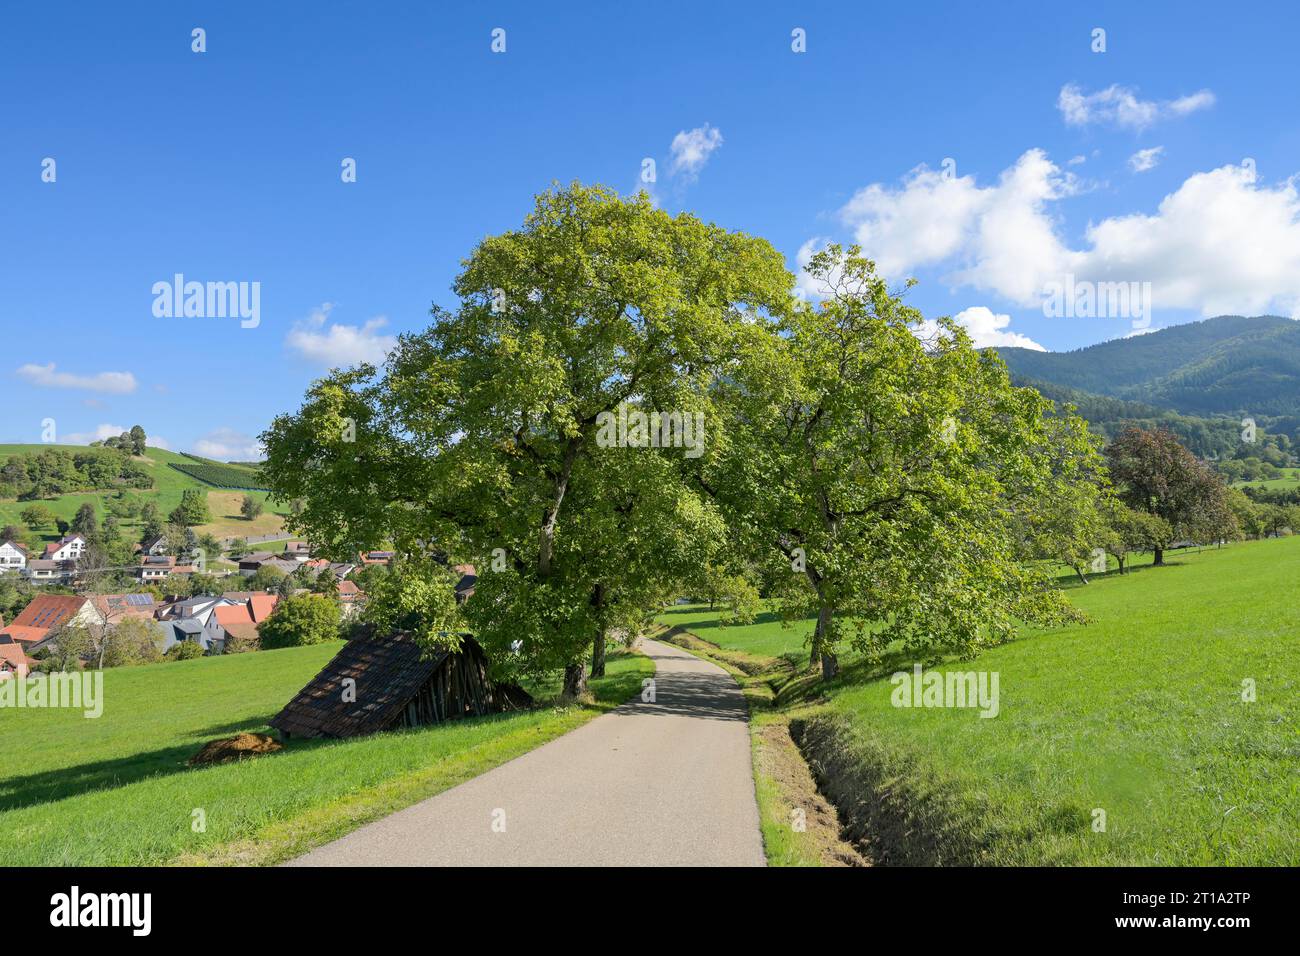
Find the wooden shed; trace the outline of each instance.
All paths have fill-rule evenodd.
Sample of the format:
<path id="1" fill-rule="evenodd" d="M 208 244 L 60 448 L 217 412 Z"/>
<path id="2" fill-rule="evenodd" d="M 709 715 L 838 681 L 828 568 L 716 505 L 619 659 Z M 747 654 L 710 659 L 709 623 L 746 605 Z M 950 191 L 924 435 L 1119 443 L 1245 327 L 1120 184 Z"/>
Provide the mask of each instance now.
<path id="1" fill-rule="evenodd" d="M 308 683 L 270 723 L 285 739 L 292 737 L 343 738 L 526 707 L 533 702 L 518 686 L 498 684 L 489 679 L 487 657 L 479 644 L 466 635 L 458 652 L 441 651 L 428 654 L 409 634 L 401 632 L 386 634 L 351 639 L 312 681 Z"/>

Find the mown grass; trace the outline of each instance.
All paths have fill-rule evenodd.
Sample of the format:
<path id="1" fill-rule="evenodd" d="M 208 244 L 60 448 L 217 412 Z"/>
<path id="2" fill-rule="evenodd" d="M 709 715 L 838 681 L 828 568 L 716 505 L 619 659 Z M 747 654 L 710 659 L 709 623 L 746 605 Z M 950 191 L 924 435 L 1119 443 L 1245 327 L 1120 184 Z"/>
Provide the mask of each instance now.
<path id="1" fill-rule="evenodd" d="M 808 681 L 790 681 L 794 692 L 781 695 L 809 754 L 855 834 L 877 862 L 999 864 L 1296 865 L 1300 853 L 1300 610 L 1293 599 L 1300 566 L 1300 536 L 1169 555 L 1170 566 L 1094 578 L 1088 586 L 1069 584 L 1071 600 L 1090 614 L 1092 623 L 1051 631 L 1026 630 L 1019 640 L 939 670 L 998 672 L 999 716 L 986 720 L 971 709 L 893 707 L 888 672 L 858 663 L 808 702 Z M 782 632 L 786 642 L 775 653 L 802 654 L 800 634 L 763 622 L 750 635 L 737 628 L 705 629 L 710 640 L 729 646 L 770 647 Z M 1243 681 L 1254 681 L 1256 702 L 1243 701 Z M 1104 810 L 1105 831 L 1093 826 Z"/>
<path id="2" fill-rule="evenodd" d="M 104 716 L 93 720 L 64 709 L 0 711 L 0 824 L 9 836 L 0 846 L 0 865 L 137 865 L 219 863 L 267 864 L 282 861 L 387 813 L 444 790 L 558 736 L 634 695 L 654 665 L 641 655 L 612 654 L 606 678 L 591 682 L 594 703 L 541 709 L 343 741 L 291 741 L 284 751 L 233 764 L 190 769 L 185 762 L 207 741 L 244 731 L 267 732 L 267 721 L 339 650 L 335 644 L 106 671 Z M 203 832 L 195 832 L 196 810 L 202 810 Z M 533 689 L 539 696 L 555 692 L 550 685 Z"/>
<path id="3" fill-rule="evenodd" d="M 1269 479 L 1260 479 L 1237 482 L 1234 487 L 1244 488 L 1249 487 L 1267 490 L 1293 490 L 1300 487 L 1300 469 L 1294 468 L 1282 468 L 1280 477 Z"/>
<path id="4" fill-rule="evenodd" d="M 762 657 L 799 657 L 814 624 L 813 620 L 798 620 L 785 624 L 775 611 L 769 607 L 756 615 L 751 624 L 724 623 L 718 610 L 710 610 L 706 604 L 692 604 L 669 608 L 657 617 L 657 621 L 671 627 L 681 627 L 720 647 Z"/>

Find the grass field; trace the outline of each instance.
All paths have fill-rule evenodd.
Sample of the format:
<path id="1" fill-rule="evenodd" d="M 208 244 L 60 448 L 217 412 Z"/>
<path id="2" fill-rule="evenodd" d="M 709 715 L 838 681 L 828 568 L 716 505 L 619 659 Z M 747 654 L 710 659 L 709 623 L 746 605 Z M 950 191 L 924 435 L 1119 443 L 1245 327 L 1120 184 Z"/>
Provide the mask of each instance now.
<path id="1" fill-rule="evenodd" d="M 110 670 L 104 673 L 104 714 L 96 720 L 70 710 L 8 710 L 3 713 L 4 743 L 0 750 L 0 824 L 10 836 L 0 844 L 0 865 L 130 865 L 230 863 L 267 864 L 287 859 L 376 818 L 448 788 L 562 734 L 640 691 L 642 677 L 653 674 L 653 663 L 642 655 L 612 655 L 606 677 L 590 683 L 597 702 L 584 706 L 554 707 L 342 741 L 292 741 L 284 751 L 234 764 L 189 769 L 184 762 L 207 741 L 245 731 L 265 733 L 267 722 L 339 649 L 335 644 Z M 204 811 L 206 831 L 193 832 L 194 810 Z M 554 694 L 556 686 L 533 688 L 535 695 Z"/>
<path id="2" fill-rule="evenodd" d="M 1300 489 L 1300 469 L 1296 468 L 1281 469 L 1283 476 L 1276 478 L 1237 482 L 1235 486 L 1240 488 L 1251 487 L 1259 489 L 1276 490 L 1291 490 Z"/>
<path id="3" fill-rule="evenodd" d="M 153 490 L 131 490 L 140 497 L 154 500 L 164 518 L 178 505 L 185 489 L 197 488 L 206 492 L 213 521 L 195 528 L 196 533 L 210 533 L 220 537 L 269 534 L 279 531 L 283 523 L 283 513 L 272 511 L 265 491 L 237 492 L 217 490 L 168 465 L 175 463 L 194 465 L 194 461 L 176 453 L 147 447 L 145 456 L 134 459 L 148 468 L 154 482 Z M 64 521 L 71 521 L 82 504 L 89 502 L 95 505 L 98 518 L 102 521 L 106 514 L 104 501 L 113 492 L 102 491 L 69 494 L 39 501 Z M 19 514 L 33 502 L 19 502 L 12 499 L 0 499 L 0 525 L 12 524 L 23 526 Z M 263 502 L 267 510 L 251 523 L 240 515 L 239 507 L 245 492 Z M 13 445 L 0 445 L 0 460 L 12 454 L 37 453 L 51 446 L 35 444 Z M 30 544 L 58 539 L 58 533 L 53 527 L 29 533 Z M 127 521 L 122 526 L 127 533 L 133 533 L 140 528 L 139 522 Z M 81 446 L 66 446 L 72 451 Z"/>
<path id="4" fill-rule="evenodd" d="M 828 689 L 785 671 L 775 679 L 777 704 L 804 734 L 804 750 L 822 765 L 824 783 L 879 862 L 1012 864 L 1297 865 L 1300 857 L 1300 609 L 1293 600 L 1300 567 L 1300 536 L 1169 555 L 1170 566 L 1094 578 L 1090 586 L 1070 585 L 1070 598 L 1092 616 L 1092 623 L 1048 632 L 1026 630 L 1021 639 L 941 670 L 998 672 L 1001 711 L 987 720 L 970 709 L 893 707 L 889 672 L 909 666 L 901 659 L 874 671 L 854 661 Z M 802 635 L 766 620 L 748 628 L 709 626 L 676 608 L 662 618 L 732 650 L 803 657 Z M 1243 681 L 1253 680 L 1258 700 L 1243 702 Z M 1093 830 L 1098 810 L 1105 812 L 1105 832 Z"/>

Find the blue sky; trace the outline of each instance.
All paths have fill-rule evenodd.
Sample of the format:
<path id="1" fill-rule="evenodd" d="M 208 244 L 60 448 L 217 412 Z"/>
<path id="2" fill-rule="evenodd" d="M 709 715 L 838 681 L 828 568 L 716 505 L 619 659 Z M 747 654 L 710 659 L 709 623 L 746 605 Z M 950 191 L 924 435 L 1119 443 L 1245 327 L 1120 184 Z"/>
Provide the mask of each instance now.
<path id="1" fill-rule="evenodd" d="M 1223 312 L 1295 314 L 1300 303 L 1300 130 L 1292 65 L 1300 16 L 1286 5 L 1048 4 L 479 4 L 222 4 L 30 5 L 4 12 L 0 36 L 0 331 L 0 361 L 10 378 L 0 441 L 40 441 L 42 418 L 54 418 L 61 441 L 85 440 L 103 426 L 141 424 L 170 447 L 225 458 L 249 458 L 252 438 L 332 362 L 381 353 L 388 336 L 426 325 L 430 303 L 454 305 L 449 286 L 461 260 L 482 236 L 518 225 L 536 193 L 554 180 L 600 182 L 625 192 L 637 187 L 644 158 L 656 160 L 658 202 L 769 239 L 791 262 L 825 240 L 861 240 L 891 276 L 919 278 L 910 299 L 929 315 L 961 315 L 981 344 L 1027 343 L 1057 351 Z M 156 318 L 151 287 L 179 272 L 191 280 L 260 282 L 260 325 L 242 329 L 237 318 Z M 1151 282 L 1150 316 L 1047 317 L 1042 302 L 1045 284 L 1067 273 L 1080 281 Z M 340 182 L 343 157 L 357 160 L 357 182 Z M 206 30 L 206 53 L 191 51 L 193 28 Z M 492 29 L 505 29 L 506 52 L 492 53 Z M 806 30 L 806 53 L 792 51 L 793 29 Z M 55 159 L 55 182 L 41 181 L 45 158 Z M 1106 52 L 1092 52 L 1096 27 L 1105 29 Z"/>

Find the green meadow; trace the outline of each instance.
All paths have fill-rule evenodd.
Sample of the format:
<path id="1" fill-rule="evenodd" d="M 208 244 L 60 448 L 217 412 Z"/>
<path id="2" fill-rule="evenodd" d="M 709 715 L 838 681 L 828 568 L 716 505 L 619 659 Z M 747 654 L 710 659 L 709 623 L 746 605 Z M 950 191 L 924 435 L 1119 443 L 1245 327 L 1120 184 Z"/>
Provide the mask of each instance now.
<path id="1" fill-rule="evenodd" d="M 244 732 L 268 732 L 267 722 L 340 648 L 340 643 L 104 671 L 104 712 L 97 720 L 68 709 L 12 709 L 0 711 L 0 824 L 10 836 L 0 844 L 0 866 L 43 865 L 271 864 L 290 858 L 362 824 L 451 787 L 562 734 L 634 695 L 654 669 L 648 657 L 623 653 L 611 655 L 607 677 L 590 682 L 594 701 L 584 705 L 548 705 L 532 710 L 339 741 L 291 741 L 284 750 L 236 763 L 198 768 L 185 764 L 207 741 Z M 559 686 L 530 687 L 539 700 L 556 693 Z"/>
<path id="2" fill-rule="evenodd" d="M 207 492 L 213 519 L 209 524 L 196 527 L 198 533 L 210 532 L 220 537 L 270 533 L 279 530 L 282 512 L 273 510 L 266 491 L 232 492 L 204 483 L 170 466 L 175 463 L 189 467 L 199 463 L 174 452 L 148 447 L 144 456 L 136 459 L 148 468 L 154 482 L 153 489 L 128 489 L 128 493 L 154 501 L 164 519 L 179 504 L 184 490 L 194 488 Z M 0 498 L 0 526 L 11 524 L 24 527 L 20 514 L 26 508 L 35 502 L 44 505 L 58 518 L 70 522 L 82 505 L 88 502 L 94 506 L 100 522 L 106 515 L 105 499 L 113 495 L 112 491 L 93 491 L 67 494 L 34 502 Z M 246 493 L 263 502 L 268 511 L 252 523 L 238 515 L 238 502 Z M 0 444 L 0 461 L 11 455 L 35 454 L 52 446 L 36 444 Z M 33 545 L 58 539 L 59 535 L 55 527 L 45 527 L 29 533 L 29 543 Z M 123 521 L 123 528 L 131 533 L 142 526 L 139 521 Z M 77 452 L 82 446 L 54 446 Z"/>
<path id="3" fill-rule="evenodd" d="M 854 836 L 878 862 L 1017 865 L 1300 865 L 1300 616 L 1295 583 L 1300 574 L 1300 536 L 1168 554 L 1166 568 L 1140 564 L 1127 576 L 1112 571 L 1085 586 L 1062 579 L 1072 601 L 1090 615 L 1090 623 L 1052 630 L 1026 629 L 1016 641 L 938 669 L 999 675 L 998 716 L 982 719 L 975 709 L 894 706 L 891 673 L 910 670 L 911 660 L 898 654 L 873 666 L 848 654 L 844 673 L 827 687 L 784 664 L 766 675 L 781 710 Z M 698 607 L 670 610 L 662 618 L 730 651 L 800 662 L 808 622 L 789 630 L 769 616 L 748 626 L 719 626 L 716 615 Z"/>

